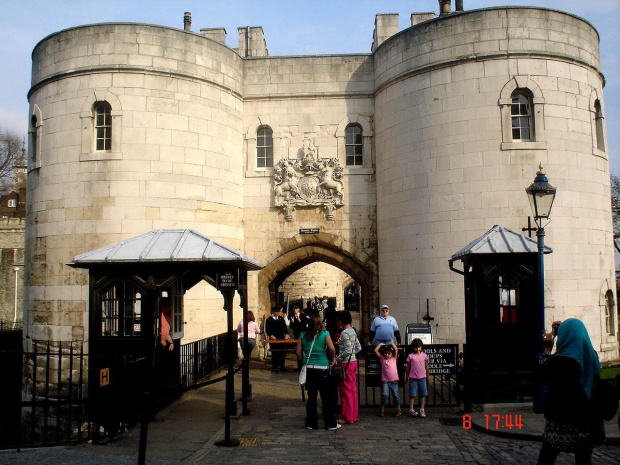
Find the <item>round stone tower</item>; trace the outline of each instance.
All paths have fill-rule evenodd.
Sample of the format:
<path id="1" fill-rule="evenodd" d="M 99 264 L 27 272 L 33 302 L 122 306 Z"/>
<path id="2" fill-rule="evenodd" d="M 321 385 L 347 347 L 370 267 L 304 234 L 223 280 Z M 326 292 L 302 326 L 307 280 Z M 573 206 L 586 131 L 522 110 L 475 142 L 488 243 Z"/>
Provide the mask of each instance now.
<path id="1" fill-rule="evenodd" d="M 613 305 L 615 291 L 612 228 L 609 205 L 610 179 L 603 118 L 603 80 L 599 59 L 599 35 L 589 23 L 570 14 L 539 8 L 504 7 L 448 14 L 413 26 L 386 40 L 375 51 L 375 101 L 376 171 L 380 286 L 382 299 L 391 298 L 397 308 L 426 313 L 427 300 L 437 342 L 465 340 L 463 277 L 449 270 L 448 261 L 453 254 L 496 224 L 521 232 L 531 211 L 524 189 L 532 182 L 541 161 L 550 180 L 558 191 L 547 232 L 546 244 L 554 249 L 546 258 L 546 328 L 555 320 L 578 316 L 592 329 L 593 341 L 602 359 L 617 357 L 616 331 L 609 335 L 605 328 L 606 305 Z"/>
<path id="2" fill-rule="evenodd" d="M 31 120 L 28 168 L 28 220 L 26 236 L 26 277 L 25 318 L 31 339 L 63 341 L 84 339 L 87 325 L 88 273 L 65 266 L 77 254 L 158 228 L 191 228 L 237 249 L 243 248 L 242 215 L 242 60 L 235 51 L 216 41 L 187 31 L 141 24 L 100 24 L 73 28 L 50 35 L 37 44 L 33 52 L 32 87 L 29 94 Z"/>

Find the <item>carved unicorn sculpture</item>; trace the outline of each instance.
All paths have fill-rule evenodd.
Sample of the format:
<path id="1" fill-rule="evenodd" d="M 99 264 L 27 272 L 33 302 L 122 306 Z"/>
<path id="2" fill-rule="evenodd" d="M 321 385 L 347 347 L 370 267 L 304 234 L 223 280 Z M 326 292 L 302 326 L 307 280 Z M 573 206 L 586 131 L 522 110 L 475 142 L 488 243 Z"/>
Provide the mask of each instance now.
<path id="1" fill-rule="evenodd" d="M 342 192 L 343 188 L 343 184 L 342 181 L 333 178 L 334 168 L 326 163 L 323 163 L 321 174 L 321 181 L 318 187 L 324 192 L 326 196 L 333 197 L 334 193 L 339 196 L 342 201 L 343 196 Z"/>

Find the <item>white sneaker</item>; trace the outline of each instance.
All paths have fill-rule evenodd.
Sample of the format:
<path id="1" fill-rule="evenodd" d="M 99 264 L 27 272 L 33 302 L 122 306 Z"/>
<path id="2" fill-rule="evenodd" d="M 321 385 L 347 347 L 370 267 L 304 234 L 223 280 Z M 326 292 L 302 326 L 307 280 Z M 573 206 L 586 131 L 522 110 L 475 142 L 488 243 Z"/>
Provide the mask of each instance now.
<path id="1" fill-rule="evenodd" d="M 409 414 L 412 417 L 417 417 L 419 414 L 414 409 L 410 409 Z"/>
<path id="2" fill-rule="evenodd" d="M 342 425 L 337 423 L 336 426 L 328 428 L 328 431 L 334 431 L 342 427 Z"/>
<path id="3" fill-rule="evenodd" d="M 425 410 L 423 409 L 421 409 L 419 413 L 419 415 L 421 418 L 425 418 L 426 416 Z"/>

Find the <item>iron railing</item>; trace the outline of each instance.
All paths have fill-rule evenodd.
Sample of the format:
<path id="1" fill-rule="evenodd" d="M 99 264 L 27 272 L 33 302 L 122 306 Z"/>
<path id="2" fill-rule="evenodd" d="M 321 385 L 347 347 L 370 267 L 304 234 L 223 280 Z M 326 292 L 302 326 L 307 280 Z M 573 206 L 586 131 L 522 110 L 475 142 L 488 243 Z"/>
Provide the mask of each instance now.
<path id="1" fill-rule="evenodd" d="M 11 372 L 9 394 L 0 398 L 0 417 L 4 419 L 0 424 L 0 448 L 12 448 L 48 446 L 84 441 L 90 438 L 92 426 L 86 415 L 87 392 L 86 385 L 87 353 L 85 355 L 82 342 L 54 343 L 34 343 L 32 351 L 0 351 L 1 366 L 8 368 Z M 25 391 L 22 395 L 22 385 Z"/>
<path id="2" fill-rule="evenodd" d="M 184 390 L 188 390 L 199 384 L 221 368 L 226 365 L 225 351 L 227 334 L 223 333 L 204 339 L 181 345 L 180 350 L 180 357 L 181 383 Z M 237 332 L 233 332 L 233 337 L 237 340 Z"/>

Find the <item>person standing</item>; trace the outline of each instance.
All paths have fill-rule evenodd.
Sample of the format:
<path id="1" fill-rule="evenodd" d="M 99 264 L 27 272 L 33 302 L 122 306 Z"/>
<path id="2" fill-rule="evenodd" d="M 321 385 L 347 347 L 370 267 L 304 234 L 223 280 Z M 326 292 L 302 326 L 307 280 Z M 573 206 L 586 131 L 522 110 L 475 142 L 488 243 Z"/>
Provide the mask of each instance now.
<path id="1" fill-rule="evenodd" d="M 546 423 L 543 435 L 543 443 L 538 460 L 539 465 L 554 464 L 560 452 L 574 452 L 576 464 L 591 464 L 593 446 L 603 443 L 605 436 L 603 419 L 598 417 L 591 405 L 592 389 L 593 383 L 600 375 L 600 365 L 597 353 L 593 347 L 585 326 L 581 320 L 570 318 L 560 324 L 557 334 L 556 352 L 551 357 L 548 365 L 550 385 L 544 408 Z"/>
<path id="2" fill-rule="evenodd" d="M 335 362 L 335 348 L 328 333 L 325 329 L 321 317 L 316 314 L 311 314 L 306 331 L 301 335 L 296 348 L 297 359 L 306 366 L 306 384 L 307 396 L 305 425 L 308 430 L 318 429 L 317 392 L 321 396 L 323 421 L 326 429 L 332 431 L 341 427 L 335 418 L 336 395 L 335 384 L 332 379 L 331 367 Z"/>
<path id="3" fill-rule="evenodd" d="M 381 380 L 382 382 L 380 416 L 385 417 L 385 405 L 389 400 L 390 391 L 397 406 L 397 410 L 394 416 L 399 418 L 402 414 L 401 405 L 401 398 L 398 391 L 398 382 L 399 378 L 397 366 L 398 349 L 395 344 L 386 345 L 381 343 L 375 347 L 375 353 L 380 360 L 381 368 Z"/>
<path id="4" fill-rule="evenodd" d="M 271 311 L 271 317 L 269 317 L 265 323 L 265 332 L 268 338 L 272 340 L 276 340 L 289 339 L 286 323 L 283 317 L 279 316 L 279 309 L 275 307 Z M 286 353 L 283 351 L 273 347 L 271 347 L 272 357 L 272 372 L 276 373 L 281 370 L 281 371 L 286 372 L 285 363 L 285 359 Z"/>
<path id="5" fill-rule="evenodd" d="M 370 329 L 370 339 L 374 344 L 376 346 L 380 344 L 388 345 L 393 343 L 395 338 L 398 344 L 401 344 L 401 337 L 397 322 L 389 313 L 390 311 L 388 305 L 383 304 L 381 308 L 381 314 L 374 319 Z"/>
<path id="6" fill-rule="evenodd" d="M 251 310 L 247 311 L 248 319 L 248 341 L 247 354 L 244 346 L 244 342 L 243 319 L 239 322 L 237 330 L 238 331 L 239 341 L 242 351 L 243 357 L 248 358 L 250 357 L 256 345 L 256 336 L 261 333 L 260 329 L 258 325 L 255 320 L 255 316 Z"/>
<path id="7" fill-rule="evenodd" d="M 293 331 L 293 335 L 294 339 L 299 339 L 301 333 L 306 329 L 308 322 L 308 316 L 303 313 L 297 304 L 293 308 L 293 314 L 290 319 L 290 327 Z"/>
<path id="8" fill-rule="evenodd" d="M 413 418 L 419 415 L 422 419 L 426 417 L 425 408 L 425 402 L 428 395 L 427 385 L 427 381 L 429 373 L 428 360 L 428 355 L 422 352 L 423 343 L 420 338 L 415 338 L 412 342 L 413 352 L 407 358 L 406 374 L 409 380 L 409 398 L 410 414 Z M 414 410 L 415 397 L 419 395 L 420 408 L 419 413 Z"/>
<path id="9" fill-rule="evenodd" d="M 339 349 L 339 354 L 336 359 L 336 363 L 344 368 L 345 372 L 345 380 L 339 384 L 339 393 L 342 404 L 341 417 L 338 421 L 339 424 L 354 423 L 358 420 L 358 413 L 359 409 L 357 391 L 357 363 L 356 354 L 361 351 L 361 346 L 355 328 L 352 327 L 352 317 L 350 311 L 343 311 L 340 316 L 340 320 L 343 326 L 338 343 Z"/>

